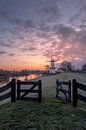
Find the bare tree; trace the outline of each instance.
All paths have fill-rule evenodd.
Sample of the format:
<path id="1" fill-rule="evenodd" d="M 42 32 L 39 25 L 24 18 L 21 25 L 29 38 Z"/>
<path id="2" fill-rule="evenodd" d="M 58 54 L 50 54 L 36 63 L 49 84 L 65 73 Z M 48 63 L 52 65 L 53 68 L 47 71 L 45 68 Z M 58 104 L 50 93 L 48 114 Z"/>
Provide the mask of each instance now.
<path id="1" fill-rule="evenodd" d="M 61 68 L 65 70 L 66 71 L 73 71 L 74 69 L 74 67 L 71 62 L 65 61 L 64 60 L 61 64 Z"/>
<path id="2" fill-rule="evenodd" d="M 85 72 L 86 72 L 86 63 L 82 65 L 82 69 L 81 70 Z"/>

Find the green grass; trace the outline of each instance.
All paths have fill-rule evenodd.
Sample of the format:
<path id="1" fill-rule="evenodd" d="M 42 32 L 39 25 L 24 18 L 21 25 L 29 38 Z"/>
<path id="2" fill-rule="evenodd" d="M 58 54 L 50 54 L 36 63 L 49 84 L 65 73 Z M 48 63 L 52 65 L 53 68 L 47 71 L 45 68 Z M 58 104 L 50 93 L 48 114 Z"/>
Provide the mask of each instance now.
<path id="1" fill-rule="evenodd" d="M 86 128 L 86 113 L 83 111 L 78 109 L 72 108 L 72 106 L 65 104 L 62 102 L 58 100 L 54 99 L 46 98 L 46 99 L 44 98 L 42 103 L 33 102 L 29 101 L 18 101 L 15 103 L 11 103 L 3 105 L 0 108 L 0 130 L 28 130 L 28 129 L 32 130 L 36 130 L 37 127 L 40 130 L 58 130 L 56 129 L 63 130 L 85 130 Z M 31 127 L 35 126 L 34 127 L 36 128 L 29 128 Z"/>
<path id="2" fill-rule="evenodd" d="M 78 108 L 73 108 L 71 104 L 67 104 L 55 98 L 55 89 L 56 85 L 55 83 L 57 78 L 61 80 L 67 81 L 67 80 L 75 78 L 79 79 L 80 82 L 85 83 L 86 79 L 86 75 L 82 74 L 81 75 L 65 73 L 64 75 L 62 74 L 51 76 L 41 77 L 40 79 L 42 80 L 43 88 L 43 100 L 41 103 L 28 101 L 18 101 L 15 103 L 8 103 L 0 106 L 0 130 L 86 130 L 86 113 L 85 108 L 86 110 L 86 104 L 83 105 L 84 107 L 84 109 L 79 109 L 83 106 L 80 102 Z"/>

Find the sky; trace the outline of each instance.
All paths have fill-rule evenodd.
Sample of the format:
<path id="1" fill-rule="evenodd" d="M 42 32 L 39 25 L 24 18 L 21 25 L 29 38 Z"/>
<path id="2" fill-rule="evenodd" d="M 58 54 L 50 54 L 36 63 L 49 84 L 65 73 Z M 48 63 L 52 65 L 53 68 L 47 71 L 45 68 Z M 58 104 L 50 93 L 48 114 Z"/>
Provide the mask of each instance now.
<path id="1" fill-rule="evenodd" d="M 18 70 L 25 69 L 44 69 L 45 64 L 46 65 L 50 63 L 45 61 L 49 61 L 51 57 L 51 52 L 53 56 L 53 58 L 56 62 L 54 63 L 58 66 L 61 62 L 66 61 L 70 61 L 78 68 L 82 66 L 82 64 L 86 63 L 86 0 L 0 0 L 0 69 Z"/>

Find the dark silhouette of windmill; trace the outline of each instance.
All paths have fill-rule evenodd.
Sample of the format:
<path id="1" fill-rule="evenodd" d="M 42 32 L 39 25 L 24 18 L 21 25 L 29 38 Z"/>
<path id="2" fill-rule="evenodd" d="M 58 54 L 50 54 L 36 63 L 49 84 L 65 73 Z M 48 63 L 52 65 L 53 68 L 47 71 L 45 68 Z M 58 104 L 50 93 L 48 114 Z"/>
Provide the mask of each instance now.
<path id="1" fill-rule="evenodd" d="M 51 60 L 46 62 L 50 62 L 49 73 L 51 74 L 55 74 L 56 72 L 55 62 L 57 62 L 53 59 L 52 54 L 51 52 Z"/>

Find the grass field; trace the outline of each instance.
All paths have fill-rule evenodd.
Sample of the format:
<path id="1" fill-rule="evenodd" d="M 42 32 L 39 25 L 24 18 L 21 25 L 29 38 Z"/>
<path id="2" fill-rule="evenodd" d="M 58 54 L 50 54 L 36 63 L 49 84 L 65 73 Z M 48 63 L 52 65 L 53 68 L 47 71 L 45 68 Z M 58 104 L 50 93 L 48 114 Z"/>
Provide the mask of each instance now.
<path id="1" fill-rule="evenodd" d="M 75 78 L 80 82 L 86 84 L 86 74 L 64 73 L 65 74 L 61 74 L 50 76 L 44 76 L 39 78 L 42 80 L 43 87 L 42 85 L 43 91 L 43 100 L 41 103 L 28 101 L 18 101 L 15 103 L 8 103 L 0 106 L 0 130 L 86 130 L 86 104 L 84 103 L 79 103 L 79 104 L 78 108 L 73 108 L 71 104 L 67 104 L 55 98 L 56 90 L 56 84 L 55 84 L 57 77 L 59 80 L 66 81 L 71 80 L 74 78 Z M 83 108 L 85 109 L 80 109 Z"/>
<path id="2" fill-rule="evenodd" d="M 86 84 L 86 74 L 74 73 L 62 73 L 64 74 L 61 73 L 56 75 L 50 76 L 46 76 L 39 78 L 42 80 L 43 88 L 43 96 L 46 97 L 46 96 L 49 97 L 53 97 L 51 98 L 55 97 L 56 91 L 56 80 L 58 79 L 62 81 L 66 81 L 70 80 L 73 81 L 71 80 L 75 78 L 78 82 L 85 84 Z"/>

